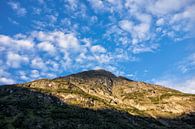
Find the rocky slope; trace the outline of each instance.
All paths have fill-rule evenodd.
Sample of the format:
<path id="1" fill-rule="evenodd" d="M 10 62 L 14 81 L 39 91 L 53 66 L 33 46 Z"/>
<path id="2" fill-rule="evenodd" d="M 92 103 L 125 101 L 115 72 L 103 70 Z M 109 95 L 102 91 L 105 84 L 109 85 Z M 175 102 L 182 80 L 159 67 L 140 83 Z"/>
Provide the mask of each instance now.
<path id="1" fill-rule="evenodd" d="M 152 128 L 156 129 L 167 128 L 180 128 L 185 129 L 195 128 L 195 124 L 193 122 L 195 119 L 195 95 L 182 93 L 178 91 L 160 86 L 130 80 L 124 77 L 118 77 L 108 71 L 102 70 L 91 70 L 67 76 L 53 79 L 42 79 L 27 83 L 8 86 L 2 86 L 0 89 L 0 126 L 6 128 L 69 128 L 98 129 L 106 128 L 104 129 L 113 128 L 120 129 Z"/>

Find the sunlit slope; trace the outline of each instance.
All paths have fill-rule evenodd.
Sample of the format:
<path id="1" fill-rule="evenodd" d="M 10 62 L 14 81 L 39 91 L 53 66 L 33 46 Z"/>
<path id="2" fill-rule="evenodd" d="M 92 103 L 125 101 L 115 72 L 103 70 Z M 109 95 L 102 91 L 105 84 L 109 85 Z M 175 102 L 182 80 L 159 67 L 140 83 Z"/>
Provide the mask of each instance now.
<path id="1" fill-rule="evenodd" d="M 195 95 L 182 93 L 176 90 L 171 89 L 160 86 L 129 80 L 123 77 L 118 77 L 107 71 L 103 70 L 92 70 L 76 74 L 70 75 L 65 77 L 57 78 L 52 80 L 44 79 L 35 81 L 21 85 L 19 86 L 28 87 L 43 92 L 48 92 L 55 96 L 59 97 L 62 101 L 68 103 L 78 105 L 82 107 L 95 108 L 107 108 L 111 107 L 129 112 L 130 114 L 151 116 L 156 117 L 172 117 L 180 115 L 186 113 L 195 111 Z"/>
<path id="2" fill-rule="evenodd" d="M 28 129 L 41 128 L 53 129 L 57 128 L 76 129 L 149 129 L 147 128 L 156 129 L 165 129 L 169 128 L 174 129 L 191 129 L 195 128 L 193 122 L 195 119 L 195 95 L 191 94 L 187 94 L 171 89 L 164 87 L 131 80 L 124 77 L 118 77 L 108 71 L 102 70 L 92 70 L 53 79 L 42 79 L 27 83 L 5 86 L 0 86 L 0 126 L 4 129 Z"/>

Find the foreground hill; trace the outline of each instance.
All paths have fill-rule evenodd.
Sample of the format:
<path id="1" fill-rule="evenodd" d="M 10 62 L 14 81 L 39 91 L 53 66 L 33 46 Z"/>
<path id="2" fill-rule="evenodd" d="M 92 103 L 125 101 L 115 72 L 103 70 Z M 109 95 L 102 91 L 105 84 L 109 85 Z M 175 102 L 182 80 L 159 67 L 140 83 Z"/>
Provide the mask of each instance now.
<path id="1" fill-rule="evenodd" d="M 150 129 L 168 129 L 166 128 L 175 129 L 191 129 L 195 128 L 195 124 L 193 123 L 195 120 L 195 95 L 191 94 L 187 94 L 171 89 L 156 85 L 149 84 L 142 82 L 138 82 L 122 77 L 118 77 L 108 71 L 102 70 L 92 70 L 53 79 L 42 79 L 27 83 L 5 86 L 0 86 L 0 126 L 4 129 L 12 129 L 16 128 L 21 129 L 58 129 L 62 128 L 71 129 Z"/>

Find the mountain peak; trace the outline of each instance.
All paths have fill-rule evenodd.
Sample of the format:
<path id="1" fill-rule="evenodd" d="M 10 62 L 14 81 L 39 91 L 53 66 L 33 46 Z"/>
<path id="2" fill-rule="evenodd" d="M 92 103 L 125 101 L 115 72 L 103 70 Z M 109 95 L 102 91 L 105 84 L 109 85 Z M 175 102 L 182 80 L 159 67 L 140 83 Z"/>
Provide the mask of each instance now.
<path id="1" fill-rule="evenodd" d="M 85 71 L 78 73 L 70 75 L 69 76 L 84 77 L 92 78 L 97 77 L 106 77 L 113 78 L 117 78 L 117 76 L 110 72 L 103 69 L 98 69 L 96 70 L 91 70 Z"/>
<path id="2" fill-rule="evenodd" d="M 92 122 L 93 126 L 95 121 L 104 119 L 97 127 L 103 123 L 108 122 L 108 118 L 115 120 L 119 121 L 120 125 L 128 124 L 133 121 L 133 123 L 124 128 L 132 127 L 133 128 L 142 128 L 143 123 L 148 123 L 143 127 L 156 129 L 169 128 L 173 128 L 170 126 L 183 125 L 178 127 L 182 129 L 186 127 L 191 127 L 188 129 L 194 129 L 194 117 L 193 113 L 195 112 L 195 96 L 190 94 L 186 94 L 175 90 L 142 82 L 134 81 L 130 81 L 124 77 L 117 76 L 108 71 L 101 69 L 96 70 L 91 70 L 78 73 L 59 78 L 51 79 L 42 79 L 27 83 L 0 87 L 0 103 L 4 106 L 0 106 L 2 112 L 0 116 L 4 115 L 3 124 L 0 123 L 1 128 L 7 122 L 10 126 L 10 121 L 7 121 L 8 117 L 12 115 L 11 120 L 14 121 L 13 126 L 19 127 L 22 123 L 19 121 L 29 122 L 31 119 L 34 123 L 38 123 L 32 120 L 42 120 L 42 123 L 38 121 L 40 125 L 46 121 L 45 125 L 48 125 L 47 120 L 52 120 L 48 122 L 53 126 L 52 128 L 64 128 L 64 125 L 69 125 L 70 122 L 75 122 L 70 125 L 74 125 L 78 118 L 81 118 L 79 125 L 85 125 L 81 128 L 87 128 L 89 127 L 82 123 L 87 120 L 87 123 Z M 124 113 L 117 116 L 113 112 L 108 115 L 104 115 L 109 110 L 105 110 L 106 112 L 101 112 L 105 109 L 109 109 Z M 190 114 L 191 117 L 182 120 L 180 116 Z M 90 113 L 83 112 L 83 110 L 75 110 L 79 108 L 86 109 L 86 111 L 92 110 Z M 31 128 L 37 128 L 38 126 L 34 127 L 36 124 L 29 124 L 29 127 L 34 126 Z M 96 115 L 92 115 L 94 119 L 88 118 L 93 112 Z M 24 116 L 27 120 L 22 120 L 21 114 L 24 114 Z M 24 123 L 21 127 L 26 127 L 28 124 Z M 150 118 L 157 121 L 150 121 L 148 118 Z M 124 123 L 125 124 L 120 124 L 122 118 Z M 129 116 L 124 116 L 124 114 L 129 114 Z M 98 109 L 101 113 L 97 114 Z M 180 118 L 176 121 L 174 118 Z M 161 118 L 165 119 L 163 122 Z M 59 125 L 60 127 L 53 127 Z M 135 117 L 129 117 L 130 115 Z M 57 125 L 56 122 L 60 122 Z M 106 126 L 105 128 L 111 128 Z M 111 127 L 116 127 L 115 125 Z"/>

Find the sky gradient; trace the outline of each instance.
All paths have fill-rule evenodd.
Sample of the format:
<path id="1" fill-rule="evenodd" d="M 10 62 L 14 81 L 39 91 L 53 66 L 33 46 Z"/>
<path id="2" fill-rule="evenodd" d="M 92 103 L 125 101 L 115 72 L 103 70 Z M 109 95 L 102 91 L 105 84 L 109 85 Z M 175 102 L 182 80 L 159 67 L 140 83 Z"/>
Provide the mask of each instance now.
<path id="1" fill-rule="evenodd" d="M 121 75 L 135 80 L 164 85 L 188 93 L 195 93 L 195 0 L 27 0 L 0 0 L 0 84 L 6 84 L 21 83 L 43 78 L 53 78 L 79 72 L 84 70 L 97 69 L 101 68 L 112 72 L 117 75 Z"/>

